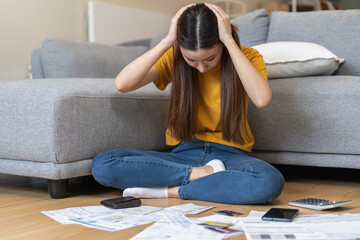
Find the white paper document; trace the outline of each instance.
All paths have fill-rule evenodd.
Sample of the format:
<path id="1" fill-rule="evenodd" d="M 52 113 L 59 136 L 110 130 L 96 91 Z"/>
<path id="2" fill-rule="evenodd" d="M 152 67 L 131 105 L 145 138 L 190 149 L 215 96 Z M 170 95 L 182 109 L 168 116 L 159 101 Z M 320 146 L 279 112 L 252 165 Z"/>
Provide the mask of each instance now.
<path id="1" fill-rule="evenodd" d="M 75 207 L 56 210 L 48 211 L 42 211 L 42 213 L 55 220 L 63 224 L 73 224 L 75 223 L 69 219 L 85 216 L 94 215 L 107 215 L 112 213 L 116 211 L 116 210 L 108 208 L 101 206 L 88 206 L 86 207 Z"/>
<path id="2" fill-rule="evenodd" d="M 142 206 L 134 208 L 116 209 L 112 209 L 102 206 L 90 206 L 86 207 L 79 207 L 69 208 L 51 211 L 42 211 L 42 213 L 63 224 L 79 224 L 88 227 L 109 231 L 115 231 L 136 226 L 145 224 L 150 223 L 159 219 L 159 216 L 156 216 L 156 212 L 161 210 L 161 208 L 148 206 Z"/>
<path id="3" fill-rule="evenodd" d="M 169 239 L 174 240 L 207 240 L 211 239 L 213 240 L 222 239 L 224 235 L 213 231 L 205 229 L 194 223 L 189 219 L 182 213 L 178 211 L 170 210 L 166 210 L 162 212 L 163 216 L 161 219 L 154 224 L 130 239 L 133 240 L 160 240 L 164 239 L 169 240 Z"/>
<path id="4" fill-rule="evenodd" d="M 210 209 L 214 208 L 214 206 L 201 206 L 190 203 L 188 204 L 186 204 L 178 205 L 166 208 L 167 209 L 169 209 L 179 211 L 185 214 L 198 214 L 207 210 Z"/>
<path id="5" fill-rule="evenodd" d="M 247 240 L 277 239 L 320 239 L 325 240 L 340 239 L 344 240 L 349 239 L 355 239 L 360 238 L 360 214 L 352 214 L 348 213 L 338 214 L 325 214 L 307 215 L 297 216 L 293 222 L 285 222 L 263 221 L 258 211 L 257 213 L 249 214 L 250 217 L 241 218 L 241 224 L 246 234 Z"/>
<path id="6" fill-rule="evenodd" d="M 42 213 L 63 224 L 79 224 L 88 227 L 109 231 L 116 231 L 137 226 L 146 224 L 160 220 L 164 215 L 161 213 L 166 210 L 172 210 L 180 212 L 184 214 L 197 214 L 215 207 L 211 206 L 201 206 L 190 203 L 188 204 L 179 205 L 163 209 L 162 208 L 147 206 L 143 206 L 132 208 L 116 209 L 112 209 L 102 206 L 97 206 L 77 207 L 62 209 L 51 211 L 42 211 Z"/>
<path id="7" fill-rule="evenodd" d="M 85 226 L 104 230 L 111 231 L 116 231 L 144 224 L 150 223 L 159 218 L 154 217 L 157 212 L 161 210 L 161 208 L 146 206 L 141 206 L 139 207 L 119 209 L 117 211 L 110 214 L 102 215 L 93 215 L 74 218 L 70 219 L 72 221 Z"/>

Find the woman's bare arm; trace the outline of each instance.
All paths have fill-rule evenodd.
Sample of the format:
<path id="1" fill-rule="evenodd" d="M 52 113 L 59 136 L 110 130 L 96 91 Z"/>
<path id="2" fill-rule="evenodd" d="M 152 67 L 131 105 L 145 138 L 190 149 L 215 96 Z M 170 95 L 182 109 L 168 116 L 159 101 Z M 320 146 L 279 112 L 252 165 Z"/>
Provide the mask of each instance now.
<path id="1" fill-rule="evenodd" d="M 219 37 L 227 49 L 230 55 L 232 61 L 240 78 L 245 89 L 249 97 L 252 101 L 258 108 L 262 108 L 267 106 L 271 101 L 272 93 L 269 85 L 267 80 L 262 77 L 261 75 L 242 52 L 238 45 L 236 43 L 232 36 L 231 31 L 230 19 L 223 10 L 219 7 L 215 5 L 210 4 L 206 4 L 215 14 L 217 17 L 219 29 Z"/>
<path id="2" fill-rule="evenodd" d="M 145 85 L 154 81 L 159 78 L 159 74 L 157 70 L 154 66 L 156 62 L 169 48 L 173 46 L 176 41 L 177 37 L 177 23 L 179 18 L 186 9 L 194 5 L 193 3 L 180 9 L 177 13 L 171 20 L 170 28 L 168 33 L 166 37 L 157 45 L 153 48 L 133 61 L 124 68 L 118 75 L 115 80 L 115 87 L 121 92 L 127 92 L 135 90 Z"/>
<path id="3" fill-rule="evenodd" d="M 135 90 L 159 78 L 159 74 L 154 65 L 159 58 L 174 44 L 165 38 L 160 43 L 150 50 L 136 59 L 125 67 L 118 75 L 115 80 L 115 85 L 116 89 L 123 93 Z"/>

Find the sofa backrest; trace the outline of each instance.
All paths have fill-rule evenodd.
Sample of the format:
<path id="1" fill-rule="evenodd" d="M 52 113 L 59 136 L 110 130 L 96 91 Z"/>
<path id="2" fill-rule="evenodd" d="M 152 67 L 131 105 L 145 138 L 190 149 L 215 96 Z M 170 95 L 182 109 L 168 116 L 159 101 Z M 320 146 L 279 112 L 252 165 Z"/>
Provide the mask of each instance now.
<path id="1" fill-rule="evenodd" d="M 360 76 L 360 10 L 339 10 L 337 11 L 325 11 L 303 12 L 296 13 L 282 12 L 273 12 L 270 21 L 267 42 L 284 41 L 300 41 L 316 43 L 321 45 L 327 48 L 340 58 L 345 58 L 345 63 L 341 65 L 339 69 L 336 73 L 338 75 L 351 75 Z"/>
<path id="2" fill-rule="evenodd" d="M 32 78 L 38 79 L 39 78 L 45 78 L 44 71 L 43 73 L 43 68 L 41 58 L 41 48 L 37 48 L 33 50 L 31 56 L 31 68 Z"/>
<path id="3" fill-rule="evenodd" d="M 115 78 L 122 68 L 124 67 L 134 59 L 159 43 L 166 35 L 166 32 L 151 39 L 143 39 L 116 46 L 84 42 L 78 42 L 57 38 L 48 38 L 43 41 L 41 49 L 34 49 L 31 58 L 32 78 L 82 78 L 86 77 L 93 78 Z M 266 42 L 268 32 L 269 18 L 265 9 L 259 9 L 231 20 L 231 22 L 239 27 L 239 34 L 241 45 L 252 46 Z"/>
<path id="4" fill-rule="evenodd" d="M 35 49 L 32 54 L 31 60 L 32 72 L 33 78 L 115 78 L 122 68 L 123 68 L 133 60 L 147 51 L 150 48 L 143 46 L 114 46 L 102 44 L 83 42 L 78 42 L 57 38 L 48 38 L 43 41 L 41 49 Z"/>
<path id="5" fill-rule="evenodd" d="M 235 25 L 239 28 L 239 32 L 240 44 L 249 47 L 260 44 L 265 43 L 267 39 L 269 23 L 269 17 L 267 11 L 264 9 L 259 9 L 254 11 L 238 17 L 231 19 L 231 23 Z"/>

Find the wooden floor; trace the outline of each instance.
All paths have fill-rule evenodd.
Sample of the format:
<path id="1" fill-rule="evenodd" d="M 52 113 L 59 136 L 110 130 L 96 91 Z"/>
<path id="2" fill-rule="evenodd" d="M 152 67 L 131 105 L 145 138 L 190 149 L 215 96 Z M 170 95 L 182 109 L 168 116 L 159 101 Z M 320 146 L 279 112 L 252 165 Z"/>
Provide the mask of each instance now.
<path id="1" fill-rule="evenodd" d="M 5 175 L 0 174 L 0 239 L 26 239 L 36 240 L 49 239 L 84 239 L 88 240 L 95 239 L 128 239 L 151 224 L 115 232 L 109 232 L 92 229 L 77 225 L 63 225 L 42 214 L 41 211 L 60 209 L 70 207 L 98 205 L 101 200 L 122 195 L 120 190 L 103 188 L 93 181 L 91 177 L 72 179 L 69 183 L 70 197 L 63 199 L 55 200 L 50 198 L 47 193 L 45 180 L 39 179 Z M 272 207 L 288 207 L 287 203 L 292 200 L 309 197 L 339 200 L 355 200 L 354 204 L 345 207 L 323 212 L 301 209 L 299 214 L 338 213 L 360 213 L 360 170 L 337 169 L 281 166 L 277 166 L 284 175 L 286 180 L 286 184 L 282 195 L 269 205 L 235 205 L 217 204 L 206 202 L 178 200 L 174 199 L 143 199 L 143 205 L 165 207 L 187 203 L 193 203 L 203 205 L 216 205 L 216 210 L 229 209 L 244 213 L 246 215 L 252 210 L 266 211 Z M 211 215 L 213 210 L 211 210 L 196 216 L 204 216 Z M 245 239 L 244 235 L 232 238 L 233 239 Z"/>

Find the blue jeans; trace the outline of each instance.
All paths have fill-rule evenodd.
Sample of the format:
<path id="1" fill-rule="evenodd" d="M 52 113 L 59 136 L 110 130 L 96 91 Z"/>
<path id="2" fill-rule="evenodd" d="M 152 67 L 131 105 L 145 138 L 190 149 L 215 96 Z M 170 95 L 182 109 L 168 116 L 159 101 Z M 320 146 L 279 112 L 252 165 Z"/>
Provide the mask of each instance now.
<path id="1" fill-rule="evenodd" d="M 143 150 L 123 149 L 112 150 L 98 155 L 93 159 L 92 169 L 92 173 L 97 182 L 105 186 L 123 189 L 134 187 L 159 187 L 180 186 L 178 194 L 181 199 L 186 199 L 207 201 L 231 204 L 246 204 L 267 203 L 277 198 L 280 194 L 284 185 L 284 178 L 278 170 L 269 164 L 261 160 L 251 157 L 247 152 L 237 148 L 225 145 L 193 139 L 193 142 L 180 142 L 170 153 Z M 203 166 L 213 159 L 217 159 L 222 160 L 227 170 L 219 172 L 188 182 L 192 167 L 199 167 Z"/>

